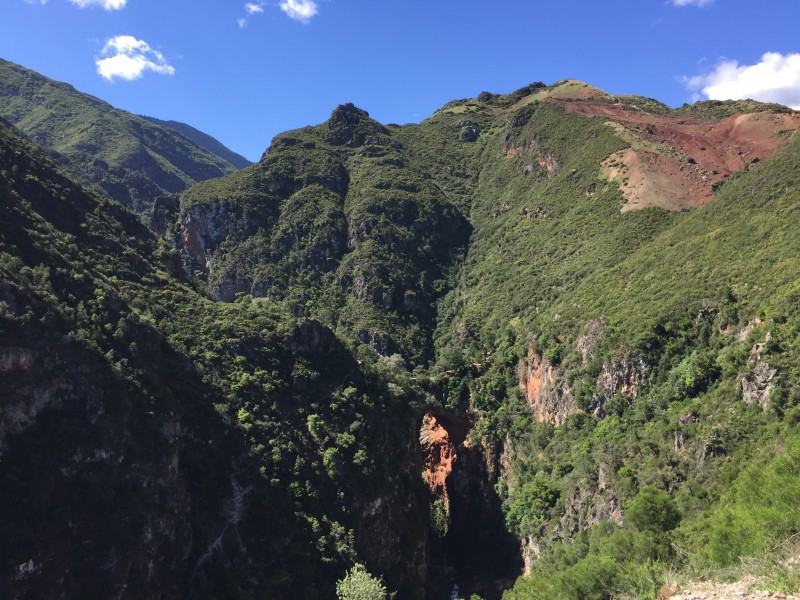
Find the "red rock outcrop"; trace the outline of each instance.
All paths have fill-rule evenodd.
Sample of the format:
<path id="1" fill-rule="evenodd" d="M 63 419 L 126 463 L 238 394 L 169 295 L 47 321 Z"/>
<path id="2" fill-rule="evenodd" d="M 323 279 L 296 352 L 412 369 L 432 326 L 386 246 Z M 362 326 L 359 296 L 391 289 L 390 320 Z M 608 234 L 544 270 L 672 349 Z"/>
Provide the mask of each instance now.
<path id="1" fill-rule="evenodd" d="M 456 447 L 459 442 L 451 439 L 451 433 L 441 420 L 443 415 L 436 416 L 433 412 L 429 412 L 424 415 L 420 435 L 420 440 L 423 451 L 423 478 L 435 498 L 442 501 L 446 508 L 449 504 L 449 499 L 447 493 L 446 482 L 453 469 L 454 463 L 457 458 Z"/>
<path id="2" fill-rule="evenodd" d="M 556 368 L 549 364 L 546 358 L 540 355 L 530 348 L 526 358 L 520 359 L 517 370 L 520 392 L 527 401 L 535 419 L 540 422 L 547 422 L 557 426 L 562 424 L 570 414 L 576 411 L 573 396 L 566 382 L 562 380 Z"/>

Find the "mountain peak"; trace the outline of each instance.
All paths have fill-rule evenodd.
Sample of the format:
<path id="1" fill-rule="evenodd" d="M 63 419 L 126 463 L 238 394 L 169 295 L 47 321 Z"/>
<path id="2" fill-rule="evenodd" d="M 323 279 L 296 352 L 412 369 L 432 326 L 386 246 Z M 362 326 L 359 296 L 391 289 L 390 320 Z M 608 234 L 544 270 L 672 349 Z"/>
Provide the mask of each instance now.
<path id="1" fill-rule="evenodd" d="M 378 122 L 370 118 L 369 113 L 351 103 L 347 103 L 338 106 L 333 110 L 327 124 L 329 132 L 328 142 L 335 145 L 341 145 L 351 147 L 361 146 L 369 135 L 382 134 L 388 134 L 388 130 Z"/>

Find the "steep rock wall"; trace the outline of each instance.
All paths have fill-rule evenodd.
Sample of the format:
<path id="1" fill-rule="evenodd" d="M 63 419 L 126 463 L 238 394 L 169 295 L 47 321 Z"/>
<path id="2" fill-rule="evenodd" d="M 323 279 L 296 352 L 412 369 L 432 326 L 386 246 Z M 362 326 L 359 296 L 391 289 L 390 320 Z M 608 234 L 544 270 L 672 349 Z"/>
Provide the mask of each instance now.
<path id="1" fill-rule="evenodd" d="M 534 417 L 537 421 L 549 423 L 553 425 L 561 425 L 571 413 L 575 412 L 576 408 L 572 392 L 560 371 L 548 363 L 546 358 L 530 348 L 526 357 L 519 360 L 517 370 L 519 391 L 527 401 Z"/>

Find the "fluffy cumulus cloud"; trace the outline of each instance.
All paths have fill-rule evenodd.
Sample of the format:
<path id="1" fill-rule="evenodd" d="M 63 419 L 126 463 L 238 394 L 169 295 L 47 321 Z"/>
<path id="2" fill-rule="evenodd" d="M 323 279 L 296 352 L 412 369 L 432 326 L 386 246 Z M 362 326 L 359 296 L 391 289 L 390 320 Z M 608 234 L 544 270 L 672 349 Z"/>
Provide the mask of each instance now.
<path id="1" fill-rule="evenodd" d="M 121 35 L 110 39 L 106 44 L 96 60 L 97 71 L 99 75 L 109 80 L 117 78 L 131 81 L 141 78 L 146 71 L 167 75 L 173 75 L 175 70 L 166 60 L 161 53 L 151 48 L 147 43 L 132 36 Z"/>
<path id="2" fill-rule="evenodd" d="M 119 10 L 125 7 L 127 0 L 70 0 L 70 2 L 82 8 L 93 6 L 101 7 L 108 11 L 115 10 Z"/>
<path id="3" fill-rule="evenodd" d="M 295 20 L 306 23 L 314 16 L 318 13 L 318 5 L 312 0 L 281 0 L 279 5 L 281 9 L 286 15 Z"/>
<path id="4" fill-rule="evenodd" d="M 684 82 L 690 90 L 701 93 L 705 98 L 716 100 L 727 100 L 752 99 L 767 102 L 776 102 L 800 110 L 800 53 L 783 55 L 779 53 L 770 52 L 763 55 L 759 63 L 752 65 L 740 65 L 736 60 L 724 60 L 718 63 L 715 69 L 708 73 L 685 79 Z"/>
<path id="5" fill-rule="evenodd" d="M 690 6 L 694 6 L 703 7 L 712 3 L 714 0 L 671 0 L 671 3 L 675 6 L 679 7 Z"/>
<path id="6" fill-rule="evenodd" d="M 244 7 L 246 12 L 251 15 L 263 12 L 263 5 L 257 3 L 247 2 Z"/>

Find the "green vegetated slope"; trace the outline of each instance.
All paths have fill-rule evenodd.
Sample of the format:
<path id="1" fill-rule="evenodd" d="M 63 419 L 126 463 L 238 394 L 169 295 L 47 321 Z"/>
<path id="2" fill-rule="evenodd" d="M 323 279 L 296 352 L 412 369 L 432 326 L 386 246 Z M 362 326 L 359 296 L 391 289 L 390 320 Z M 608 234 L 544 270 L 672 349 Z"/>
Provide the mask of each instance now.
<path id="1" fill-rule="evenodd" d="M 249 160 L 228 148 L 218 140 L 211 136 L 187 124 L 171 120 L 163 120 L 148 116 L 140 115 L 141 118 L 155 124 L 173 129 L 215 155 L 225 160 L 238 169 L 242 169 L 253 164 Z"/>
<path id="2" fill-rule="evenodd" d="M 571 566 L 554 590 L 531 591 L 542 578 L 520 583 L 521 597 L 571 597 L 575 579 L 586 589 L 626 589 L 646 596 L 659 579 L 652 574 L 669 564 L 706 569 L 736 564 L 740 556 L 757 555 L 779 547 L 783 540 L 800 530 L 799 514 L 787 495 L 797 487 L 798 357 L 798 237 L 800 141 L 796 138 L 772 160 L 726 184 L 712 203 L 681 216 L 674 225 L 615 267 L 597 271 L 547 312 L 541 329 L 551 331 L 540 349 L 546 354 L 555 346 L 565 378 L 571 378 L 577 405 L 596 416 L 573 415 L 560 430 L 543 429 L 537 435 L 523 434 L 516 451 L 520 476 L 509 496 L 510 515 L 520 506 L 519 531 L 539 527 L 552 537 L 563 536 L 570 523 L 596 524 L 583 539 L 583 549 L 566 559 L 555 550 L 535 573 L 544 579 Z M 632 524 L 626 513 L 622 530 L 602 520 L 619 518 L 617 507 L 633 507 L 649 485 L 668 492 L 684 523 L 670 534 L 658 526 L 661 548 L 646 548 L 649 529 Z M 575 344 L 593 318 L 606 329 L 593 358 L 580 359 Z M 543 490 L 558 490 L 559 498 L 549 507 L 540 506 L 534 520 L 524 508 Z M 605 385 L 615 372 L 621 376 L 616 391 Z M 574 498 L 590 498 L 581 511 L 574 504 Z M 636 364 L 640 374 L 626 378 Z M 635 394 L 629 385 L 639 379 L 638 389 Z M 625 560 L 623 567 L 608 559 Z M 660 565 L 641 565 L 659 559 Z"/>
<path id="3" fill-rule="evenodd" d="M 400 353 L 420 374 L 427 368 L 436 389 L 445 388 L 444 408 L 472 417 L 474 438 L 500 467 L 495 487 L 503 500 L 509 530 L 518 537 L 532 575 L 518 584 L 520 597 L 606 597 L 610 594 L 655 594 L 666 565 L 714 566 L 767 546 L 742 547 L 726 557 L 711 551 L 711 520 L 724 518 L 739 469 L 782 453 L 783 438 L 793 435 L 796 365 L 793 291 L 798 278 L 794 215 L 798 196 L 796 140 L 767 162 L 735 175 L 708 205 L 686 213 L 649 209 L 623 213 L 618 181 L 610 181 L 601 166 L 606 158 L 628 146 L 635 129 L 620 137 L 605 119 L 567 111 L 569 102 L 623 103 L 654 115 L 715 120 L 747 112 L 787 112 L 783 107 L 753 103 L 705 103 L 675 112 L 652 99 L 613 96 L 569 79 L 549 87 L 537 83 L 507 95 L 488 94 L 450 103 L 418 125 L 382 127 L 352 105 L 338 108 L 327 123 L 278 136 L 259 164 L 227 178 L 198 185 L 181 196 L 172 229 L 190 268 L 217 298 L 232 300 L 238 293 L 271 298 L 293 314 L 312 316 L 333 328 L 362 355 Z M 624 516 L 636 507 L 673 516 L 661 524 Z M 797 521 L 772 529 L 764 538 L 774 541 L 795 531 Z M 669 533 L 681 521 L 681 535 Z"/>
<path id="4" fill-rule="evenodd" d="M 87 182 L 97 186 L 114 199 L 140 213 L 148 209 L 156 197 L 168 192 L 178 192 L 199 181 L 235 172 L 236 167 L 227 160 L 171 128 L 152 123 L 76 90 L 72 86 L 52 80 L 0 58 L 0 115 L 36 143 L 63 156 L 64 166 Z"/>
<path id="5" fill-rule="evenodd" d="M 147 594 L 255 597 L 330 597 L 345 569 L 362 562 L 402 598 L 419 596 L 465 572 L 438 549 L 466 537 L 450 510 L 462 489 L 495 490 L 509 532 L 518 539 L 527 573 L 506 595 L 521 598 L 655 597 L 667 571 L 727 567 L 743 556 L 767 553 L 800 529 L 792 494 L 798 487 L 798 244 L 800 141 L 796 136 L 771 159 L 751 164 L 722 185 L 710 203 L 690 211 L 621 211 L 625 199 L 601 165 L 639 133 L 569 110 L 569 102 L 623 103 L 661 118 L 718 120 L 742 112 L 786 110 L 756 103 L 708 103 L 675 111 L 651 99 L 615 95 L 569 80 L 451 102 L 420 124 L 383 126 L 352 105 L 339 106 L 326 123 L 279 135 L 257 165 L 158 199 L 150 222 L 158 240 L 122 208 L 77 188 L 4 128 L 2 184 L 11 201 L 2 206 L 2 375 L 14 391 L 1 432 L 4 514 L 25 514 L 22 520 L 4 520 L 3 576 L 18 595 L 56 590 L 43 565 L 80 587 L 101 555 L 104 577 L 91 576 L 101 594 L 124 582 Z M 427 410 L 473 427 L 463 444 L 451 451 L 482 465 L 485 486 L 454 482 L 436 502 L 423 487 L 419 425 Z M 494 596 L 507 582 L 469 581 L 462 589 Z M 164 571 L 140 577 L 152 560 Z M 102 514 L 106 528 L 85 520 Z"/>
<path id="6" fill-rule="evenodd" d="M 455 288 L 442 302 L 436 343 L 441 367 L 455 369 L 450 404 L 473 413 L 477 433 L 498 449 L 507 468 L 498 483 L 509 527 L 519 536 L 530 567 L 530 578 L 522 579 L 508 597 L 557 598 L 655 597 L 667 568 L 728 566 L 741 556 L 766 552 L 800 529 L 800 517 L 781 488 L 794 489 L 798 465 L 794 451 L 797 417 L 798 314 L 796 308 L 800 276 L 797 210 L 800 200 L 800 141 L 796 137 L 772 159 L 732 178 L 708 205 L 675 214 L 653 209 L 621 214 L 622 196 L 600 173 L 600 161 L 625 146 L 600 119 L 570 115 L 559 105 L 533 102 L 501 118 L 502 128 L 487 131 L 471 208 L 472 239 Z M 730 111 L 715 115 L 699 106 L 704 118 L 729 117 Z M 747 110 L 767 110 L 772 107 L 752 105 Z M 755 465 L 770 465 L 766 475 Z"/>
<path id="7" fill-rule="evenodd" d="M 338 106 L 327 123 L 279 135 L 259 163 L 225 178 L 201 183 L 180 196 L 178 221 L 165 229 L 174 231 L 187 259 L 188 271 L 197 273 L 214 297 L 230 301 L 240 292 L 282 303 L 290 312 L 315 317 L 350 340 L 385 356 L 397 353 L 419 365 L 431 356 L 430 332 L 436 321 L 435 302 L 447 288 L 456 264 L 465 251 L 470 226 L 455 203 L 428 172 L 414 165 L 409 150 L 393 128 L 385 128 L 353 105 Z M 457 131 L 450 135 L 457 143 Z"/>
<path id="8" fill-rule="evenodd" d="M 178 257 L 122 206 L 84 189 L 55 168 L 43 154 L 3 125 L 0 129 L 0 380 L 5 391 L 0 412 L 0 585 L 3 597 L 76 597 L 331 598 L 337 581 L 355 561 L 385 576 L 388 585 L 410 598 L 423 596 L 430 556 L 426 494 L 419 474 L 417 433 L 412 425 L 422 396 L 397 361 L 372 360 L 359 364 L 332 332 L 314 321 L 295 318 L 264 299 L 224 305 L 201 297 L 185 282 Z"/>

